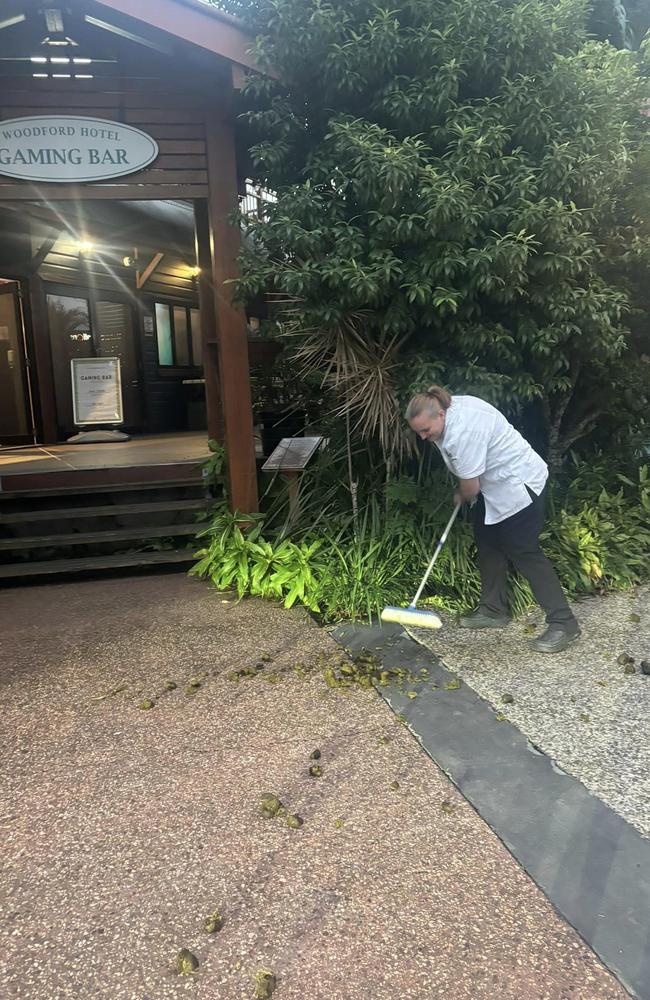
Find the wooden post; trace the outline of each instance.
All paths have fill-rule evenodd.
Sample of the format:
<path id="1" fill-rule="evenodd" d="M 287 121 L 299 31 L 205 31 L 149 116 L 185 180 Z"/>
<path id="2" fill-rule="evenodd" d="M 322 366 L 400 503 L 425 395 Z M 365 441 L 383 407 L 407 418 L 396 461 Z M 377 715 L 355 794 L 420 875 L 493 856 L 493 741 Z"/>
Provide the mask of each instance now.
<path id="1" fill-rule="evenodd" d="M 205 385 L 208 436 L 224 444 L 225 433 L 219 374 L 217 330 L 215 312 L 215 297 L 212 276 L 212 256 L 207 201 L 198 199 L 194 205 L 196 252 L 197 266 L 201 269 L 197 280 L 201 326 L 202 361 Z"/>
<path id="2" fill-rule="evenodd" d="M 300 507 L 299 502 L 300 472 L 292 470 L 283 473 L 288 486 L 289 508 L 289 522 L 294 523 L 298 518 Z"/>
<path id="3" fill-rule="evenodd" d="M 209 189 L 208 207 L 219 370 L 229 477 L 231 507 L 246 513 L 258 511 L 258 501 L 246 321 L 245 313 L 233 304 L 233 286 L 227 283 L 238 276 L 237 261 L 240 244 L 239 228 L 229 223 L 228 217 L 238 206 L 238 191 L 233 121 L 230 112 L 230 102 L 227 97 L 223 106 L 206 116 L 206 139 Z"/>

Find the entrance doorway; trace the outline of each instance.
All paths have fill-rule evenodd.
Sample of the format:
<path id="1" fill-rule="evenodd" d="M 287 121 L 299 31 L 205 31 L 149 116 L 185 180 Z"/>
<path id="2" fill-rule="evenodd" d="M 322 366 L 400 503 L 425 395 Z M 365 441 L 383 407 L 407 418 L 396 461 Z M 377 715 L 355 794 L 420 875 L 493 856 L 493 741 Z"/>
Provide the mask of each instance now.
<path id="1" fill-rule="evenodd" d="M 139 354 L 136 342 L 136 328 L 132 305 L 119 295 L 108 292 L 46 284 L 45 289 L 52 358 L 58 426 L 60 435 L 64 437 L 78 430 L 73 421 L 71 371 L 71 360 L 77 358 L 110 357 L 119 358 L 120 362 L 124 421 L 121 426 L 127 431 L 137 432 L 143 425 L 142 381 Z"/>
<path id="2" fill-rule="evenodd" d="M 8 278 L 0 278 L 0 445 L 36 443 L 36 436 L 27 355 L 20 286 L 18 281 Z"/>

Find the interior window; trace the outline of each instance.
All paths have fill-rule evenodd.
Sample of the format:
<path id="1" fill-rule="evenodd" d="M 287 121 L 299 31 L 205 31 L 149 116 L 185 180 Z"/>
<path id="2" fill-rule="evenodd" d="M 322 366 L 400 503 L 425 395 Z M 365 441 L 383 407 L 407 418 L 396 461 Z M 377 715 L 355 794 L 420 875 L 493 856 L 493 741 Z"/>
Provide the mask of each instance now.
<path id="1" fill-rule="evenodd" d="M 176 364 L 183 367 L 189 366 L 190 362 L 190 350 L 188 336 L 187 309 L 183 306 L 173 306 L 174 341 L 176 360 Z"/>
<path id="2" fill-rule="evenodd" d="M 202 361 L 201 342 L 200 313 L 198 309 L 192 308 L 190 312 L 192 353 L 193 359 L 195 365 L 201 365 Z"/>
<path id="3" fill-rule="evenodd" d="M 173 305 L 157 302 L 155 306 L 156 332 L 159 365 L 166 367 L 200 367 L 201 361 L 200 311 L 196 308 L 183 305 Z"/>
<path id="4" fill-rule="evenodd" d="M 172 337 L 171 330 L 170 309 L 167 304 L 155 303 L 155 309 L 157 340 L 159 365 L 164 366 L 174 366 L 174 360 L 172 346 Z"/>

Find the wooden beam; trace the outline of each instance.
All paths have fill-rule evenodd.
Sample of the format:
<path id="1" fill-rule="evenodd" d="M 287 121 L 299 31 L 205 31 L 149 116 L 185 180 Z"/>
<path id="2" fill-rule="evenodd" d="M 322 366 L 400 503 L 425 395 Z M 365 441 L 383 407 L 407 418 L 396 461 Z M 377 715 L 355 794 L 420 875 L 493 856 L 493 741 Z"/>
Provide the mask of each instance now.
<path id="1" fill-rule="evenodd" d="M 256 65 L 250 53 L 254 39 L 236 19 L 223 14 L 208 4 L 186 3 L 175 0 L 97 0 L 101 6 L 126 15 L 147 25 L 207 50 L 232 62 L 254 69 Z"/>
<path id="2" fill-rule="evenodd" d="M 29 269 L 32 274 L 36 274 L 48 255 L 50 253 L 57 241 L 61 232 L 61 225 L 57 229 L 53 229 L 47 234 L 38 250 L 31 259 L 29 265 Z"/>
<path id="3" fill-rule="evenodd" d="M 27 182 L 4 183 L 5 178 L 0 178 L 0 202 L 5 201 L 29 200 L 41 202 L 45 200 L 58 201 L 106 200 L 180 200 L 207 197 L 208 193 L 207 184 L 167 184 L 154 181 L 150 183 L 117 185 L 113 184 L 93 185 L 57 184 L 51 183 L 35 185 Z"/>
<path id="4" fill-rule="evenodd" d="M 164 257 L 164 253 L 158 252 L 153 257 L 143 272 L 136 271 L 136 289 L 141 290 L 152 275 Z"/>
<path id="5" fill-rule="evenodd" d="M 231 507 L 244 513 L 250 513 L 258 510 L 258 501 L 246 319 L 244 311 L 234 304 L 232 280 L 238 276 L 237 260 L 240 246 L 240 227 L 229 224 L 229 215 L 238 205 L 238 192 L 233 115 L 226 117 L 211 117 L 206 121 L 209 183 L 208 215 L 209 219 L 218 356 L 225 431 L 225 442 L 228 464 Z M 226 99 L 226 109 L 230 102 Z"/>

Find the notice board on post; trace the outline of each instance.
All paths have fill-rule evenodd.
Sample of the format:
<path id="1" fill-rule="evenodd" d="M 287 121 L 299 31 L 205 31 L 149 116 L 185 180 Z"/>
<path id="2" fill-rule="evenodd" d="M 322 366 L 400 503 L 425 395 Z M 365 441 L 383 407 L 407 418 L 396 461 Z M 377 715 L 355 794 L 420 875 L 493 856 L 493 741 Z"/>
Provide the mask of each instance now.
<path id="1" fill-rule="evenodd" d="M 262 466 L 262 471 L 297 472 L 302 472 L 324 440 L 322 436 L 308 436 L 293 438 L 283 438 L 270 456 Z"/>
<path id="2" fill-rule="evenodd" d="M 120 358 L 71 358 L 72 393 L 73 401 L 73 417 L 75 425 L 80 426 L 103 424 L 117 425 L 123 423 L 123 407 L 121 385 Z"/>

